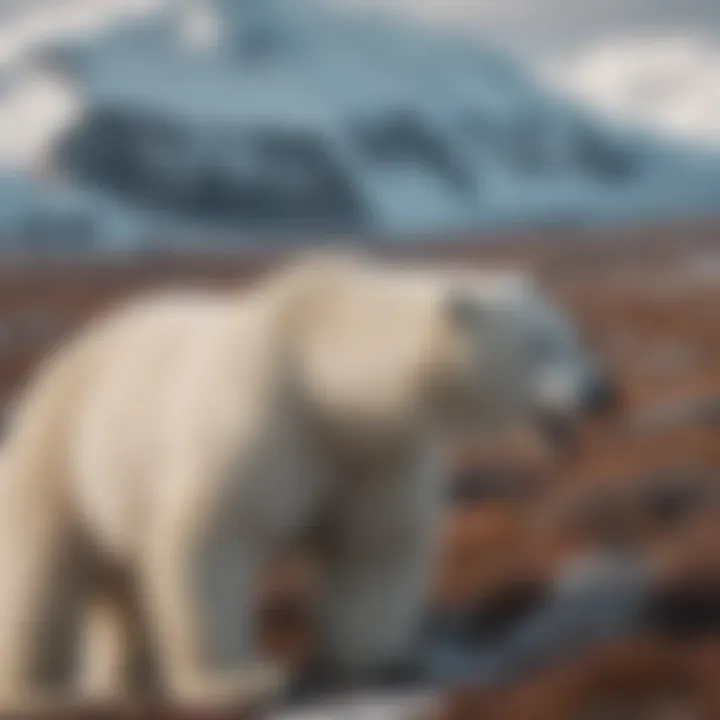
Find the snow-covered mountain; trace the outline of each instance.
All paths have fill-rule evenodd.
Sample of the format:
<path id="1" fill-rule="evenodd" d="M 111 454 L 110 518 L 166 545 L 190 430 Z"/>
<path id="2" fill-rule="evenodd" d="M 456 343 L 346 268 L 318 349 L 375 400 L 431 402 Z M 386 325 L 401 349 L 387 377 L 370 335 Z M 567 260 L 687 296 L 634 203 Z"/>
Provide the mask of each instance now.
<path id="1" fill-rule="evenodd" d="M 150 238 L 255 237 L 265 232 L 368 231 L 396 234 L 490 228 L 536 223 L 596 223 L 711 210 L 720 201 L 720 160 L 631 129 L 616 127 L 548 91 L 504 55 L 464 39 L 306 0 L 178 0 L 148 15 L 112 26 L 89 40 L 41 45 L 21 66 L 26 78 L 52 72 L 74 105 L 40 155 L 42 178 L 0 179 L 0 232 L 21 242 L 64 243 L 67 235 L 110 247 L 131 247 L 150 242 Z"/>

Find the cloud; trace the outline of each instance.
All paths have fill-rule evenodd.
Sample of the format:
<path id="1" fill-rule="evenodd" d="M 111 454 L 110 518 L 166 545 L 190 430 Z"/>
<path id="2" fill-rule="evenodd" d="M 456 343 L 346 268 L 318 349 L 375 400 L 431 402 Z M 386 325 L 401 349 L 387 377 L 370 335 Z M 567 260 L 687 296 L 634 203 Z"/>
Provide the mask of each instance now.
<path id="1" fill-rule="evenodd" d="M 326 0 L 338 4 L 353 5 L 398 13 L 435 24 L 461 28 L 466 33 L 472 33 L 518 55 L 567 93 L 613 117 L 637 122 L 658 130 L 690 139 L 720 144 L 720 2 L 716 0 L 529 0 Z"/>
<path id="2" fill-rule="evenodd" d="M 457 27 L 519 55 L 530 66 L 541 71 L 548 80 L 575 97 L 614 117 L 638 122 L 662 131 L 693 139 L 720 143 L 720 2 L 716 0 L 540 0 L 325 0 L 330 2 L 398 13 L 435 24 Z"/>
<path id="3" fill-rule="evenodd" d="M 22 0 L 17 3 L 0 6 L 0 168 L 24 166 L 38 162 L 59 132 L 75 117 L 78 106 L 73 94 L 55 82 L 32 69 L 23 69 L 23 61 L 37 49 L 66 36 L 76 36 L 99 30 L 125 17 L 146 13 L 161 5 L 163 0 Z"/>
<path id="4" fill-rule="evenodd" d="M 617 117 L 637 121 L 660 130 L 703 141 L 720 142 L 720 46 L 691 37 L 659 37 L 657 38 L 608 41 L 583 51 L 570 60 L 551 64 L 548 68 L 550 78 L 575 96 Z"/>
<path id="5" fill-rule="evenodd" d="M 45 0 L 26 1 L 12 13 L 8 13 L 8 18 L 0 17 L 0 67 L 13 63 L 37 46 L 59 37 L 97 30 L 126 16 L 145 12 L 160 5 L 162 0 L 63 0 L 59 2 L 49 2 Z"/>

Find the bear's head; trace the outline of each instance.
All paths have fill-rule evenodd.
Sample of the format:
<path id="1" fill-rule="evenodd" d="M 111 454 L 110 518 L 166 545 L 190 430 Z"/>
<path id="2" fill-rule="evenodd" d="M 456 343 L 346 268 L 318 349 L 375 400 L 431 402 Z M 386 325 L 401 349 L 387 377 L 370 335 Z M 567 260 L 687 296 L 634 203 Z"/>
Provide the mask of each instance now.
<path id="1" fill-rule="evenodd" d="M 323 255 L 299 266 L 279 286 L 294 288 L 285 300 L 291 311 L 287 334 L 296 386 L 310 415 L 346 441 L 375 443 L 402 435 L 415 437 L 422 432 L 456 436 L 462 433 L 499 432 L 527 422 L 538 412 L 570 414 L 599 401 L 601 377 L 583 351 L 570 323 L 525 276 L 514 273 L 486 274 L 396 267 L 355 257 Z"/>
<path id="2" fill-rule="evenodd" d="M 476 274 L 475 289 L 481 303 L 498 303 L 506 306 L 519 326 L 518 332 L 523 336 L 523 351 L 530 392 L 535 413 L 543 422 L 558 426 L 570 424 L 581 416 L 602 413 L 613 407 L 618 397 L 617 389 L 610 376 L 588 350 L 577 326 L 563 308 L 549 298 L 530 277 L 523 273 L 502 272 Z"/>

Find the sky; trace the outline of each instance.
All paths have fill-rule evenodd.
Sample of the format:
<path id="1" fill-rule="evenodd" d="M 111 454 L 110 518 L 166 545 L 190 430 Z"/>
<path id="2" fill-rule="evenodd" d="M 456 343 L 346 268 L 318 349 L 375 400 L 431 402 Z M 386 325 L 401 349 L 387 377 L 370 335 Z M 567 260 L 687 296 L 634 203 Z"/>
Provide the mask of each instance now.
<path id="1" fill-rule="evenodd" d="M 467 29 L 488 35 L 494 40 L 524 54 L 535 55 L 561 52 L 612 39 L 649 35 L 687 34 L 715 39 L 720 35 L 720 3 L 716 0 L 333 0 L 334 2 L 360 6 L 390 9 L 442 23 L 458 23 Z"/>

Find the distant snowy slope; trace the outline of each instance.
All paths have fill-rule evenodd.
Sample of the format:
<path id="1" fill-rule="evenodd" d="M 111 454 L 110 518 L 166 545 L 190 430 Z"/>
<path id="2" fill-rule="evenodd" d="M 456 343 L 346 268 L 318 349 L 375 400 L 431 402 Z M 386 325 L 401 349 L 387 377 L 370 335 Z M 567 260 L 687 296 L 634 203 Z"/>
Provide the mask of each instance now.
<path id="1" fill-rule="evenodd" d="M 98 5 L 97 26 L 103 30 L 80 42 L 56 45 L 59 29 L 38 33 L 32 59 L 5 89 L 0 110 L 0 163 L 53 172 L 75 213 L 90 215 L 100 244 L 137 243 L 141 238 L 251 234 L 267 231 L 365 230 L 387 232 L 446 231 L 536 223 L 597 223 L 712 210 L 720 198 L 720 160 L 642 132 L 613 124 L 553 94 L 504 54 L 453 35 L 364 13 L 329 8 L 311 0 L 226 0 L 169 3 L 104 1 Z M 141 12 L 141 18 L 121 23 L 106 20 L 120 7 Z M 53 190 L 38 186 L 38 207 L 45 207 Z M 11 126 L 25 130 L 14 137 Z"/>

